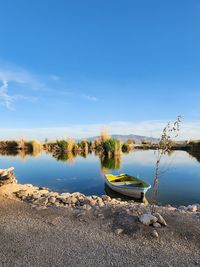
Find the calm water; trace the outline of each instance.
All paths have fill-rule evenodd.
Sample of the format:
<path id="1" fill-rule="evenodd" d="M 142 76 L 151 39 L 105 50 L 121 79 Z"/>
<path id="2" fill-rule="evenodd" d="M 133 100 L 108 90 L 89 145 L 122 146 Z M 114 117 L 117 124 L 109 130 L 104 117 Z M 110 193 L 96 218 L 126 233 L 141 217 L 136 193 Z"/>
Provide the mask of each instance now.
<path id="1" fill-rule="evenodd" d="M 115 174 L 125 172 L 142 179 L 146 181 L 152 185 L 155 166 L 155 156 L 153 151 L 149 150 L 145 151 L 138 150 L 127 154 L 123 154 L 120 159 L 113 162 L 108 161 L 101 162 L 98 156 L 90 155 L 85 158 L 79 156 L 74 159 L 69 157 L 67 161 L 63 160 L 58 160 L 54 158 L 49 154 L 44 153 L 36 157 L 30 156 L 23 158 L 19 156 L 0 156 L 0 168 L 7 168 L 11 166 L 15 166 L 15 173 L 19 183 L 31 183 L 35 185 L 48 187 L 52 190 L 60 192 L 73 192 L 78 191 L 88 195 L 98 195 L 105 194 L 105 188 L 103 174 L 107 172 L 111 172 Z M 160 178 L 159 189 L 159 204 L 172 204 L 174 205 L 200 203 L 200 164 L 196 158 L 191 156 L 186 151 L 175 151 L 169 156 L 165 156 L 162 166 L 163 173 Z M 151 191 L 149 190 L 147 194 L 147 199 L 150 199 Z M 108 170 L 111 168 L 116 170 Z"/>

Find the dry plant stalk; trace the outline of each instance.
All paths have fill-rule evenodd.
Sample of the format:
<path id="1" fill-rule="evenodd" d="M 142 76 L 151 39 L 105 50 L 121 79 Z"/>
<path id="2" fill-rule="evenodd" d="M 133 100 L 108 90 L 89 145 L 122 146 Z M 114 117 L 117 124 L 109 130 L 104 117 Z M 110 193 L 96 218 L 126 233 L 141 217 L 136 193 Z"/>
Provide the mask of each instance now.
<path id="1" fill-rule="evenodd" d="M 100 137 L 101 142 L 103 143 L 109 139 L 111 138 L 111 137 L 107 129 L 105 128 L 106 129 L 102 129 Z"/>
<path id="2" fill-rule="evenodd" d="M 161 137 L 158 144 L 158 147 L 155 153 L 156 153 L 156 167 L 154 181 L 153 185 L 152 202 L 151 212 L 152 214 L 155 213 L 156 206 L 157 202 L 158 189 L 158 185 L 160 172 L 160 164 L 163 156 L 171 151 L 173 143 L 173 139 L 177 137 L 179 133 L 180 130 L 181 116 L 178 116 L 176 120 L 173 124 L 169 123 L 167 125 L 163 130 Z"/>
<path id="3" fill-rule="evenodd" d="M 74 139 L 70 138 L 68 138 L 67 141 L 68 146 L 67 147 L 67 152 L 72 152 L 74 147 L 75 143 Z"/>

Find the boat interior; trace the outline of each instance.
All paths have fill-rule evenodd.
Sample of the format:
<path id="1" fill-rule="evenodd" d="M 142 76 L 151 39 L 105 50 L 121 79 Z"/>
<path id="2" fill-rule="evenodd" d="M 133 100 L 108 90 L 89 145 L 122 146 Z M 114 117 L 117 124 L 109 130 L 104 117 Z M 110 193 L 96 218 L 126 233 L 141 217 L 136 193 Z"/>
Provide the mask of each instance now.
<path id="1" fill-rule="evenodd" d="M 109 180 L 112 184 L 117 185 L 126 185 L 140 187 L 146 186 L 144 185 L 146 184 L 136 178 L 125 174 L 122 175 L 116 176 L 114 176 L 112 175 L 108 177 Z"/>

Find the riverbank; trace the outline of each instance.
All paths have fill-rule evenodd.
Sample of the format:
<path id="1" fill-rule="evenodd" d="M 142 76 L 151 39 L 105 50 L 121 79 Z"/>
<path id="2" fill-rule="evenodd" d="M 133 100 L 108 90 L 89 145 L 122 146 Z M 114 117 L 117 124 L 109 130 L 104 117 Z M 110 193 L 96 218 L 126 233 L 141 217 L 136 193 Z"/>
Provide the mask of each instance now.
<path id="1" fill-rule="evenodd" d="M 154 227 L 146 226 L 139 222 L 139 216 L 149 212 L 151 206 L 131 201 L 126 202 L 104 196 L 100 197 L 94 196 L 85 196 L 79 192 L 72 194 L 67 193 L 61 194 L 51 192 L 47 189 L 27 185 L 17 184 L 11 167 L 9 171 L 5 170 L 1 174 L 0 199 L 0 261 L 2 266 L 198 266 L 200 262 L 199 252 L 200 248 L 200 205 L 182 206 L 178 208 L 167 206 L 160 206 L 156 209 L 167 221 L 167 227 L 156 228 L 158 236 L 153 235 Z"/>
<path id="2" fill-rule="evenodd" d="M 158 209 L 164 217 L 168 223 L 168 226 L 158 229 L 159 238 L 152 237 L 152 233 L 153 227 L 145 226 L 138 221 L 138 212 L 143 212 L 147 208 L 143 205 L 131 203 L 132 209 L 125 206 L 116 205 L 97 208 L 94 207 L 89 210 L 84 211 L 73 207 L 51 207 L 43 209 L 37 209 L 33 207 L 28 203 L 20 200 L 11 192 L 17 189 L 24 190 L 24 185 L 17 185 L 13 184 L 0 187 L 0 259 L 2 266 L 198 266 L 200 263 L 199 251 L 200 247 L 200 214 L 196 212 L 177 211 L 170 207 L 159 207 Z"/>

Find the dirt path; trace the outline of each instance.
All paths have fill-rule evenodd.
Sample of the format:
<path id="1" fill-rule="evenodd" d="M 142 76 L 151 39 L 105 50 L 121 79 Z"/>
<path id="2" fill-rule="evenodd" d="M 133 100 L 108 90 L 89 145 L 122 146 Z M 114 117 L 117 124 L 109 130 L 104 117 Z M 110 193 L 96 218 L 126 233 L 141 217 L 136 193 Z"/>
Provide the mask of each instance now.
<path id="1" fill-rule="evenodd" d="M 152 237 L 152 228 L 139 224 L 136 216 L 127 214 L 125 211 L 119 209 L 113 210 L 105 209 L 95 214 L 91 211 L 77 218 L 76 212 L 66 208 L 51 208 L 44 210 L 38 210 L 34 209 L 28 204 L 20 201 L 12 200 L 0 196 L 0 266 L 74 266 L 160 266 L 200 266 L 200 218 L 199 214 L 184 214 L 173 212 L 166 213 L 165 217 L 169 224 L 169 226 L 158 231 L 160 236 L 158 240 Z M 113 232 L 118 228 L 124 229 L 124 233 L 118 236 Z"/>

